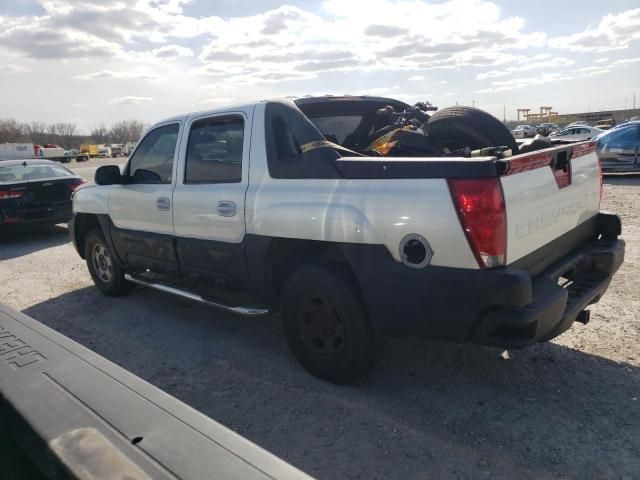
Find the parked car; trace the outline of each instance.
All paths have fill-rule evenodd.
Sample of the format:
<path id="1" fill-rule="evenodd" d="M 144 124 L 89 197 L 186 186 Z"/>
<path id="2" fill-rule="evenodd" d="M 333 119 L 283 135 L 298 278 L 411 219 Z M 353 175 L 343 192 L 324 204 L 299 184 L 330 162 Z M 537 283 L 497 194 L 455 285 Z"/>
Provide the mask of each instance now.
<path id="1" fill-rule="evenodd" d="M 588 126 L 588 123 L 585 121 L 575 121 L 575 122 L 568 124 L 565 128 L 573 127 L 578 126 Z"/>
<path id="2" fill-rule="evenodd" d="M 48 224 L 67 223 L 71 218 L 71 194 L 86 181 L 58 163 L 46 160 L 14 160 L 0 162 L 0 229 L 11 226 L 29 224 Z"/>
<path id="3" fill-rule="evenodd" d="M 557 131 L 560 130 L 557 124 L 553 123 L 541 123 L 537 128 L 536 126 L 536 131 L 537 133 L 542 135 L 547 136 L 552 133 Z"/>
<path id="4" fill-rule="evenodd" d="M 603 171 L 618 172 L 635 172 L 640 171 L 640 122 L 632 122 L 622 127 L 607 131 L 600 135 L 596 138 L 597 152 L 600 159 Z"/>
<path id="5" fill-rule="evenodd" d="M 536 129 L 529 125 L 519 125 L 511 132 L 515 138 L 525 138 L 534 137 L 536 134 Z"/>
<path id="6" fill-rule="evenodd" d="M 578 126 L 576 127 L 567 127 L 564 129 L 550 134 L 550 137 L 554 143 L 569 143 L 590 140 L 604 131 L 593 127 Z"/>
<path id="7" fill-rule="evenodd" d="M 640 119 L 638 120 L 631 119 L 622 123 L 612 126 L 610 130 L 612 130 L 620 128 L 634 124 L 640 124 Z"/>
<path id="8" fill-rule="evenodd" d="M 138 284 L 243 315 L 259 315 L 280 309 L 289 346 L 298 360 L 312 374 L 335 383 L 347 383 L 361 376 L 371 365 L 385 336 L 424 336 L 428 338 L 516 348 L 557 337 L 575 321 L 588 322 L 587 306 L 601 298 L 624 257 L 624 241 L 617 239 L 621 228 L 618 216 L 600 212 L 601 179 L 594 145 L 562 145 L 546 150 L 546 154 L 518 154 L 518 145 L 500 120 L 475 108 L 450 107 L 429 116 L 419 103 L 412 107 L 395 100 L 370 97 L 321 97 L 290 100 L 270 100 L 174 117 L 156 124 L 144 135 L 122 170 L 113 164 L 97 169 L 94 185 L 80 189 L 73 198 L 74 217 L 69 224 L 71 237 L 97 288 L 106 295 L 119 296 Z M 478 157 L 449 155 L 455 145 L 478 148 L 477 138 L 496 146 L 482 151 Z M 508 146 L 514 156 L 499 156 Z M 423 128 L 408 129 L 414 120 Z M 389 158 L 400 144 L 397 158 Z M 553 174 L 540 175 L 541 168 Z"/>

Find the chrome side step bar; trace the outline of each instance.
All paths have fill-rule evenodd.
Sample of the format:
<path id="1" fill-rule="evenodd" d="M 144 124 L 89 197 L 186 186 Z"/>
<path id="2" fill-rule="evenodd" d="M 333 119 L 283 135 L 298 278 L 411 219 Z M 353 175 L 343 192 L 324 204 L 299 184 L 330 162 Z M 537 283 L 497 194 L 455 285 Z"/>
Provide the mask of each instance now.
<path id="1" fill-rule="evenodd" d="M 245 316 L 256 316 L 268 314 L 270 309 L 255 307 L 232 306 L 208 300 L 197 294 L 184 290 L 151 281 L 125 272 L 125 279 L 133 283 L 161 291 L 174 295 L 183 297 L 193 301 L 226 311 Z"/>

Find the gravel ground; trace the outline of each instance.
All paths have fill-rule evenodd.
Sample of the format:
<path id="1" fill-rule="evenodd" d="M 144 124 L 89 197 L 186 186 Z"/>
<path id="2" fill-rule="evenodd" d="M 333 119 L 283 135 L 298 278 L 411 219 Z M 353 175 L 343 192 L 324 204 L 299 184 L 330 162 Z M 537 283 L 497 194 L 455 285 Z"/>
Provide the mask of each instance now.
<path id="1" fill-rule="evenodd" d="M 93 286 L 85 266 L 69 242 L 66 229 L 60 226 L 0 237 L 0 300 L 48 325 L 124 367 L 318 478 L 399 478 L 508 479 L 519 478 L 640 479 L 640 282 L 639 265 L 640 227 L 637 202 L 640 177 L 618 176 L 606 180 L 604 207 L 622 215 L 628 258 L 602 301 L 593 308 L 589 326 L 577 325 L 553 342 L 510 353 L 507 360 L 495 349 L 438 343 L 417 339 L 390 340 L 383 359 L 368 376 L 354 386 L 336 387 L 306 375 L 287 351 L 277 315 L 260 319 L 239 318 L 154 291 L 137 289 L 127 297 L 115 299 L 102 296 Z M 89 179 L 95 160 L 88 164 L 70 165 Z"/>

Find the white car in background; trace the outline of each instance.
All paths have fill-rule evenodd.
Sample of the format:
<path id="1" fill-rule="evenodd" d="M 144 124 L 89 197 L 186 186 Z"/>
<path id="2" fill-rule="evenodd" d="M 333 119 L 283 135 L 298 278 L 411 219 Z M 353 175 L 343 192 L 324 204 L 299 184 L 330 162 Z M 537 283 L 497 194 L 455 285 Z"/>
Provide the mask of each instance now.
<path id="1" fill-rule="evenodd" d="M 534 137 L 536 134 L 536 130 L 533 126 L 527 125 L 518 125 L 512 132 L 514 138 L 525 138 Z"/>
<path id="2" fill-rule="evenodd" d="M 571 126 L 550 134 L 551 140 L 555 142 L 575 142 L 589 140 L 603 132 L 603 130 L 594 127 L 584 126 Z"/>
<path id="3" fill-rule="evenodd" d="M 582 126 L 588 126 L 588 123 L 585 121 L 576 121 L 566 126 L 565 128 L 571 127 Z"/>

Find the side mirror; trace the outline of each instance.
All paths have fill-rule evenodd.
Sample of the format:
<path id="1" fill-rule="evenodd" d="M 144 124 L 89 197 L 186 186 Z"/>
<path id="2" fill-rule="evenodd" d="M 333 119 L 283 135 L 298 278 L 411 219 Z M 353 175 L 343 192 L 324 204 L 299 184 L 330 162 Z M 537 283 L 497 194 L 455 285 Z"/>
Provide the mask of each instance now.
<path id="1" fill-rule="evenodd" d="M 114 165 L 106 165 L 100 167 L 96 170 L 94 180 L 96 184 L 101 185 L 108 185 L 119 184 L 123 183 L 122 181 L 122 177 L 119 166 Z"/>

